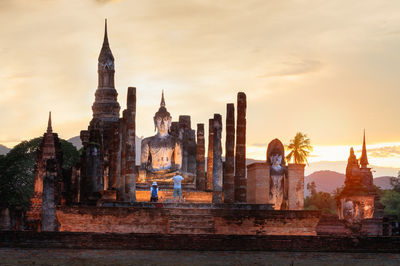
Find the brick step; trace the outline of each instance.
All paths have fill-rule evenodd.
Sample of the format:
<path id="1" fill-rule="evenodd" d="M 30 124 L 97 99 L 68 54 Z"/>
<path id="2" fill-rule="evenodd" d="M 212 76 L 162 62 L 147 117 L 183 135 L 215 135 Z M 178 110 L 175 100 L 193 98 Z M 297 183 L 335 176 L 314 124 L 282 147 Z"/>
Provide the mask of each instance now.
<path id="1" fill-rule="evenodd" d="M 201 222 L 189 222 L 185 223 L 179 222 L 170 222 L 170 228 L 214 228 L 214 222 L 205 222 L 207 223 Z"/>
<path id="2" fill-rule="evenodd" d="M 195 223 L 202 222 L 206 223 L 210 222 L 214 222 L 214 221 L 213 217 L 195 217 L 197 218 L 189 217 L 170 217 L 169 220 L 171 222 L 176 222 L 191 223 Z"/>
<path id="3" fill-rule="evenodd" d="M 214 228 L 170 228 L 170 229 L 169 233 L 172 234 L 214 234 L 215 232 Z"/>
<path id="4" fill-rule="evenodd" d="M 182 215 L 170 214 L 169 217 L 170 219 L 179 220 L 179 219 L 186 220 L 191 220 L 195 221 L 202 220 L 214 220 L 214 217 L 210 215 L 205 214 L 203 215 L 192 215 L 188 214 L 186 215 Z"/>
<path id="5" fill-rule="evenodd" d="M 170 209 L 169 211 L 170 215 L 178 215 L 199 216 L 210 215 L 210 210 L 208 209 Z"/>

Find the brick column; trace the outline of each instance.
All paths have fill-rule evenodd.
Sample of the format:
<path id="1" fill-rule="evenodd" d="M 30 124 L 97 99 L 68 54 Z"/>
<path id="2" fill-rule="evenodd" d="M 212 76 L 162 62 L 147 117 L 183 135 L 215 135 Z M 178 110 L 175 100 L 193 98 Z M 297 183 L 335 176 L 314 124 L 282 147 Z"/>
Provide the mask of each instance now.
<path id="1" fill-rule="evenodd" d="M 126 141 L 124 144 L 126 145 L 125 154 L 125 158 L 126 162 L 125 167 L 125 178 L 127 194 L 127 200 L 131 202 L 136 202 L 136 175 L 135 171 L 136 161 L 135 136 L 136 102 L 136 87 L 129 87 L 128 90 L 127 102 L 126 131 Z"/>
<path id="2" fill-rule="evenodd" d="M 289 210 L 303 210 L 304 208 L 304 174 L 305 164 L 289 164 L 288 167 L 288 206 Z"/>
<path id="3" fill-rule="evenodd" d="M 196 161 L 196 189 L 202 191 L 206 190 L 205 189 L 205 145 L 204 134 L 204 124 L 197 124 L 197 140 Z"/>
<path id="4" fill-rule="evenodd" d="M 206 190 L 208 191 L 212 191 L 213 189 L 212 177 L 213 173 L 213 147 L 214 147 L 213 143 L 214 139 L 213 124 L 213 119 L 209 119 L 209 129 L 208 146 L 207 165 L 207 169 L 206 186 Z"/>
<path id="5" fill-rule="evenodd" d="M 244 92 L 239 92 L 237 98 L 237 117 L 236 140 L 235 168 L 235 202 L 240 203 L 246 203 L 246 189 L 247 182 L 245 174 L 246 174 L 246 96 Z"/>
<path id="6" fill-rule="evenodd" d="M 212 203 L 222 203 L 222 180 L 223 176 L 222 155 L 222 145 L 221 141 L 222 133 L 222 118 L 220 114 L 214 114 L 213 124 L 214 140 L 213 145 L 214 143 L 213 152 L 213 190 Z"/>
<path id="7" fill-rule="evenodd" d="M 235 148 L 235 122 L 234 105 L 235 104 L 231 103 L 227 105 L 226 128 L 226 135 L 225 150 L 226 154 L 225 157 L 224 172 L 223 183 L 224 203 L 234 203 L 234 183 L 235 161 L 235 156 L 234 152 Z"/>

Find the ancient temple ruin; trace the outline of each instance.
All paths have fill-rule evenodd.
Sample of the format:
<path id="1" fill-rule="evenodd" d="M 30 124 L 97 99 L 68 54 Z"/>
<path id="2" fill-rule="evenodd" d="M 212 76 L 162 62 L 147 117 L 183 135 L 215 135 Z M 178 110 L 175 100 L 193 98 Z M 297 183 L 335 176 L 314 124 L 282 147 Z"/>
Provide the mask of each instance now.
<path id="1" fill-rule="evenodd" d="M 346 169 L 346 174 L 345 185 L 338 198 L 338 214 L 339 218 L 352 222 L 371 218 L 374 216 L 375 206 L 375 202 L 377 195 L 373 182 L 373 176 L 371 170 L 368 166 L 369 162 L 368 162 L 365 137 L 365 130 L 364 132 L 362 154 L 358 161 L 355 155 L 353 148 L 351 148 Z"/>
<path id="2" fill-rule="evenodd" d="M 39 231 L 54 231 L 58 229 L 58 224 L 55 217 L 55 206 L 58 205 L 65 204 L 65 198 L 62 194 L 63 184 L 63 179 L 61 166 L 63 158 L 62 157 L 61 145 L 59 141 L 57 133 L 52 132 L 51 112 L 49 115 L 47 131 L 44 133 L 42 141 L 37 152 L 34 179 L 34 192 L 30 200 L 30 208 L 26 214 L 26 225 L 28 229 Z"/>
<path id="3" fill-rule="evenodd" d="M 62 156 L 57 136 L 52 130 L 50 117 L 47 131 L 44 135 L 38 154 L 35 177 L 35 192 L 31 200 L 31 207 L 27 214 L 27 223 L 31 230 L 110 233 L 204 234 L 251 235 L 316 235 L 321 217 L 320 211 L 304 211 L 304 164 L 286 164 L 283 143 L 275 138 L 267 147 L 265 162 L 248 165 L 246 170 L 246 124 L 247 98 L 245 92 L 238 92 L 236 105 L 228 102 L 225 121 L 221 114 L 211 114 L 207 133 L 203 123 L 197 124 L 197 132 L 192 128 L 190 116 L 168 113 L 166 97 L 161 92 L 161 103 L 155 105 L 154 124 L 157 134 L 144 138 L 141 144 L 140 165 L 136 165 L 138 148 L 135 142 L 136 128 L 136 90 L 135 86 L 127 89 L 127 106 L 120 117 L 120 106 L 117 100 L 118 93 L 114 84 L 115 65 L 108 39 L 106 23 L 103 43 L 98 60 L 98 83 L 92 108 L 93 116 L 87 130 L 82 130 L 80 135 L 83 146 L 80 161 L 72 170 L 70 176 L 63 176 L 61 170 Z M 367 193 L 371 193 L 372 176 L 364 150 L 360 168 L 353 154 L 349 160 L 349 175 L 342 196 L 343 207 L 348 201 L 357 201 L 361 195 L 352 193 L 352 185 L 362 186 Z M 177 172 L 183 176 L 183 203 L 171 202 L 173 183 L 171 179 Z M 159 203 L 150 202 L 150 184 L 155 181 L 159 183 Z M 369 194 L 363 196 L 364 209 L 374 197 Z M 364 211 L 364 219 L 371 215 Z M 178 117 L 178 121 L 172 121 L 173 117 Z M 225 145 L 221 142 L 225 134 Z M 207 134 L 209 145 L 206 149 Z"/>

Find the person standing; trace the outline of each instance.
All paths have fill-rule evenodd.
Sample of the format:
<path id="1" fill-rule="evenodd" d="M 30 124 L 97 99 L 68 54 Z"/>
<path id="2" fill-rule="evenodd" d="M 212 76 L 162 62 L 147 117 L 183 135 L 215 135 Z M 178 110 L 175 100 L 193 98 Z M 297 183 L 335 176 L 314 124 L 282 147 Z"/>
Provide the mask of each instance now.
<path id="1" fill-rule="evenodd" d="M 157 202 L 158 200 L 158 187 L 157 182 L 153 182 L 150 190 L 151 194 L 151 197 L 150 202 Z"/>
<path id="2" fill-rule="evenodd" d="M 174 181 L 174 190 L 173 195 L 175 200 L 178 195 L 179 198 L 179 202 L 181 201 L 182 193 L 181 183 L 184 179 L 180 174 L 178 171 L 175 176 L 171 179 Z"/>

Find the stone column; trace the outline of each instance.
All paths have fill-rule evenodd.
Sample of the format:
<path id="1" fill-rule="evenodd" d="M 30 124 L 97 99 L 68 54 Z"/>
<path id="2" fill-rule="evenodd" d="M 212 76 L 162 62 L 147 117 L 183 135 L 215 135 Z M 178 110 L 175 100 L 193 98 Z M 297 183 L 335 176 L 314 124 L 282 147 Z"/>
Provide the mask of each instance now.
<path id="1" fill-rule="evenodd" d="M 214 134 L 213 139 L 214 139 L 213 144 L 214 144 L 213 153 L 213 188 L 212 203 L 222 203 L 222 180 L 223 176 L 222 155 L 222 146 L 221 142 L 222 130 L 222 119 L 220 114 L 214 114 L 213 125 L 213 130 Z"/>
<path id="2" fill-rule="evenodd" d="M 239 92 L 237 98 L 237 117 L 236 140 L 235 168 L 235 202 L 240 203 L 246 203 L 246 187 L 247 183 L 246 176 L 246 106 L 246 96 L 244 92 Z"/>
<path id="3" fill-rule="evenodd" d="M 191 129 L 187 132 L 189 133 L 188 144 L 188 165 L 187 169 L 188 173 L 196 174 L 196 153 L 197 149 L 196 138 L 196 131 Z"/>
<path id="4" fill-rule="evenodd" d="M 304 174 L 305 164 L 289 164 L 288 167 L 288 206 L 289 210 L 303 210 L 304 208 Z"/>
<path id="5" fill-rule="evenodd" d="M 187 115 L 180 115 L 178 125 L 179 131 L 182 135 L 181 134 L 182 140 L 181 139 L 182 157 L 182 164 L 181 169 L 184 173 L 188 173 L 189 155 L 189 137 L 191 125 L 191 117 Z"/>
<path id="6" fill-rule="evenodd" d="M 266 163 L 254 163 L 247 166 L 247 203 L 252 204 L 269 204 L 269 190 L 270 170 L 270 166 Z"/>
<path id="7" fill-rule="evenodd" d="M 205 189 L 205 150 L 204 129 L 204 124 L 197 124 L 197 140 L 196 161 L 196 189 L 202 191 L 206 190 Z"/>
<path id="8" fill-rule="evenodd" d="M 213 147 L 214 147 L 213 143 L 214 139 L 213 124 L 213 119 L 209 119 L 209 131 L 208 146 L 207 165 L 207 170 L 206 187 L 206 191 L 212 191 L 213 189 L 212 174 L 213 176 Z"/>
<path id="9" fill-rule="evenodd" d="M 118 159 L 120 163 L 119 167 L 117 167 L 117 200 L 121 201 L 125 201 L 126 196 L 125 185 L 125 178 L 126 160 L 125 151 L 126 145 L 123 144 L 127 141 L 126 140 L 125 134 L 126 128 L 125 118 L 124 116 L 120 119 L 119 130 L 119 146 Z"/>
<path id="10" fill-rule="evenodd" d="M 131 202 L 136 202 L 136 175 L 135 171 L 136 161 L 135 138 L 136 106 L 136 87 L 129 87 L 128 90 L 127 102 L 126 133 L 126 143 L 125 141 L 126 149 L 125 148 L 126 153 L 125 156 L 126 160 L 125 179 L 127 191 L 127 200 Z"/>
<path id="11" fill-rule="evenodd" d="M 225 155 L 224 172 L 223 183 L 224 203 L 234 203 L 234 183 L 235 161 L 235 156 L 234 152 L 235 148 L 235 123 L 234 104 L 230 102 L 227 106 L 226 129 Z"/>
<path id="12" fill-rule="evenodd" d="M 58 194 L 56 190 L 58 177 L 57 174 L 57 163 L 55 159 L 48 159 L 46 165 L 46 174 L 43 179 L 43 201 L 41 227 L 41 231 L 58 231 L 58 225 L 56 215 L 56 199 Z"/>
<path id="13" fill-rule="evenodd" d="M 112 141 L 111 146 L 112 144 L 112 149 L 110 163 L 110 176 L 112 177 L 110 181 L 109 188 L 111 188 L 116 191 L 117 187 L 118 169 L 120 165 L 119 154 L 119 121 L 114 123 L 111 131 L 112 137 Z"/>

